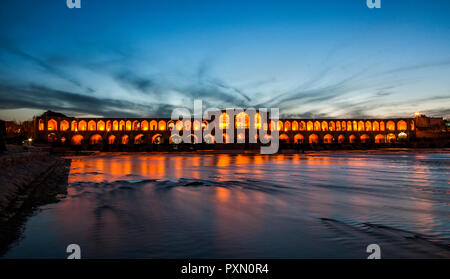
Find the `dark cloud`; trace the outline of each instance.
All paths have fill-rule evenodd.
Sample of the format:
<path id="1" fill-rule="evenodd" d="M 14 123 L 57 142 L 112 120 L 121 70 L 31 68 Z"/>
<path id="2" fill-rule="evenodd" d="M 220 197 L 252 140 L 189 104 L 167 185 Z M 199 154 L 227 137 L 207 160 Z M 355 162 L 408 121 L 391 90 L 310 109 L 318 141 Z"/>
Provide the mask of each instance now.
<path id="1" fill-rule="evenodd" d="M 0 85 L 0 109 L 12 109 L 25 108 L 45 110 L 49 109 L 55 111 L 66 113 L 78 114 L 86 114 L 99 115 L 107 117 L 139 117 L 152 116 L 169 117 L 174 107 L 167 104 L 156 104 L 146 105 L 128 101 L 109 99 L 103 99 L 71 92 L 51 89 L 41 86 L 33 85 L 25 87 L 11 86 Z"/>

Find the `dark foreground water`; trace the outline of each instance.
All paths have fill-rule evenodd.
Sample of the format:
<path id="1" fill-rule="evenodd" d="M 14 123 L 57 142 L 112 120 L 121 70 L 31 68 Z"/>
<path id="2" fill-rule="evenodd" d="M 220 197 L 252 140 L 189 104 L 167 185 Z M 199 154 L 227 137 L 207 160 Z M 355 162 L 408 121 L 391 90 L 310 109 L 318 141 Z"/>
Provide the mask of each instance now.
<path id="1" fill-rule="evenodd" d="M 450 153 L 379 152 L 350 152 L 268 156 L 250 155 L 142 154 L 104 154 L 86 157 L 74 157 L 70 173 L 68 195 L 58 203 L 44 206 L 25 224 L 22 238 L 3 256 L 7 258 L 66 258 L 66 246 L 72 243 L 80 244 L 83 258 L 351 258 L 367 258 L 366 246 L 373 243 L 380 245 L 382 258 L 450 258 Z"/>

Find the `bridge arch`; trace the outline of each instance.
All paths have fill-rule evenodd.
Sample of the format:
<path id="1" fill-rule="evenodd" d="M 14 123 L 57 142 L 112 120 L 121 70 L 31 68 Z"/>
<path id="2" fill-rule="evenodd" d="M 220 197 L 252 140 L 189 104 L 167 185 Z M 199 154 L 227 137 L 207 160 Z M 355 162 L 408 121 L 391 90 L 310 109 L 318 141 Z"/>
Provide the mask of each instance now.
<path id="1" fill-rule="evenodd" d="M 289 138 L 287 134 L 282 134 L 279 136 L 279 140 L 284 143 L 289 143 Z"/>
<path id="2" fill-rule="evenodd" d="M 105 131 L 105 122 L 101 120 L 97 122 L 97 130 L 100 131 Z"/>
<path id="3" fill-rule="evenodd" d="M 161 119 L 158 123 L 159 130 L 161 131 L 165 131 L 166 129 L 166 122 L 162 120 Z"/>
<path id="4" fill-rule="evenodd" d="M 163 142 L 163 138 L 161 134 L 155 134 L 152 138 L 152 144 L 161 144 Z"/>
<path id="5" fill-rule="evenodd" d="M 79 120 L 78 126 L 78 130 L 81 131 L 86 131 L 87 129 L 87 122 L 83 120 L 81 120 L 80 122 Z"/>
<path id="6" fill-rule="evenodd" d="M 291 131 L 291 123 L 289 121 L 285 121 L 284 126 L 284 131 L 287 131 L 285 132 L 290 131 Z"/>
<path id="7" fill-rule="evenodd" d="M 363 121 L 359 121 L 358 124 L 358 131 L 364 131 L 365 129 L 365 125 Z"/>
<path id="8" fill-rule="evenodd" d="M 297 121 L 293 121 L 292 124 L 292 131 L 298 131 L 299 129 L 298 122 Z"/>
<path id="9" fill-rule="evenodd" d="M 96 122 L 94 120 L 90 120 L 88 123 L 88 130 L 91 131 L 96 131 Z"/>
<path id="10" fill-rule="evenodd" d="M 349 143 L 356 143 L 356 136 L 354 135 L 350 135 L 349 138 Z"/>
<path id="11" fill-rule="evenodd" d="M 379 122 L 378 121 L 374 121 L 372 127 L 373 129 L 371 130 L 375 131 L 379 131 Z"/>
<path id="12" fill-rule="evenodd" d="M 314 131 L 321 131 L 321 125 L 319 121 L 315 121 L 314 124 Z"/>
<path id="13" fill-rule="evenodd" d="M 295 135 L 294 138 L 294 143 L 299 144 L 300 144 L 304 143 L 304 136 L 301 134 L 299 133 Z"/>
<path id="14" fill-rule="evenodd" d="M 368 144 L 366 143 L 370 143 L 370 136 L 366 135 L 368 134 L 365 134 L 361 135 L 360 139 L 361 143 Z"/>
<path id="15" fill-rule="evenodd" d="M 73 120 L 71 123 L 71 131 L 78 131 L 78 128 L 77 121 Z"/>
<path id="16" fill-rule="evenodd" d="M 400 131 L 406 131 L 407 129 L 407 122 L 403 120 L 401 120 L 397 122 L 397 130 Z"/>
<path id="17" fill-rule="evenodd" d="M 329 131 L 335 131 L 336 129 L 336 125 L 334 121 L 330 121 L 328 127 L 329 125 Z"/>
<path id="18" fill-rule="evenodd" d="M 388 135 L 387 133 L 386 140 L 388 143 L 392 143 L 395 142 L 396 138 L 395 134 L 391 133 L 389 133 Z"/>
<path id="19" fill-rule="evenodd" d="M 113 125 L 113 131 L 118 131 L 119 129 L 119 122 L 116 120 L 114 120 L 113 123 L 112 127 Z"/>
<path id="20" fill-rule="evenodd" d="M 71 140 L 71 144 L 74 145 L 80 145 L 82 144 L 84 139 L 82 135 L 76 134 L 78 135 L 74 135 Z"/>
<path id="21" fill-rule="evenodd" d="M 39 120 L 38 127 L 39 131 L 44 131 L 45 129 L 45 125 L 44 120 L 40 119 Z"/>
<path id="22" fill-rule="evenodd" d="M 147 120 L 143 120 L 141 123 L 141 129 L 144 131 L 148 131 L 149 129 L 149 122 Z"/>
<path id="23" fill-rule="evenodd" d="M 57 131 L 58 129 L 58 124 L 56 120 L 52 119 L 48 121 L 47 126 L 47 130 L 50 131 Z"/>
<path id="24" fill-rule="evenodd" d="M 123 145 L 127 145 L 129 142 L 129 136 L 127 135 L 123 135 L 121 139 L 121 144 Z"/>
<path id="25" fill-rule="evenodd" d="M 324 142 L 325 144 L 329 144 L 333 143 L 334 138 L 333 137 L 331 134 L 326 134 L 324 137 Z"/>
<path id="26" fill-rule="evenodd" d="M 139 131 L 140 129 L 140 122 L 136 120 L 134 122 L 133 120 L 132 126 L 132 130 L 135 131 Z"/>
<path id="27" fill-rule="evenodd" d="M 372 131 L 372 123 L 370 121 L 366 121 L 365 126 L 365 131 L 370 132 L 368 131 Z"/>
<path id="28" fill-rule="evenodd" d="M 127 131 L 131 131 L 132 129 L 132 122 L 129 120 L 127 120 L 126 123 L 126 129 Z"/>
<path id="29" fill-rule="evenodd" d="M 378 144 L 385 143 L 385 136 L 381 134 L 379 134 L 375 136 L 375 143 Z"/>
<path id="30" fill-rule="evenodd" d="M 68 121 L 66 120 L 62 120 L 60 123 L 60 131 L 65 131 L 69 130 L 70 126 Z"/>
<path id="31" fill-rule="evenodd" d="M 395 131 L 396 126 L 394 121 L 389 121 L 386 123 L 386 127 L 388 131 Z"/>
<path id="32" fill-rule="evenodd" d="M 322 131 L 328 131 L 328 123 L 326 121 L 322 121 L 321 126 Z"/>
<path id="33" fill-rule="evenodd" d="M 94 145 L 101 144 L 103 140 L 102 136 L 99 134 L 95 134 L 90 137 L 90 145 Z"/>
<path id="34" fill-rule="evenodd" d="M 145 136 L 142 134 L 137 134 L 139 135 L 135 136 L 134 140 L 134 144 L 141 144 L 145 143 Z"/>
<path id="35" fill-rule="evenodd" d="M 157 129 L 157 122 L 156 120 L 152 120 L 150 123 L 150 130 L 152 131 L 156 131 Z"/>
<path id="36" fill-rule="evenodd" d="M 114 135 L 110 135 L 108 138 L 108 144 L 111 145 L 115 143 L 116 136 Z"/>
<path id="37" fill-rule="evenodd" d="M 309 137 L 309 143 L 312 144 L 317 144 L 319 143 L 319 139 L 318 135 L 314 134 L 311 134 Z"/>
<path id="38" fill-rule="evenodd" d="M 345 136 L 343 135 L 339 135 L 338 139 L 338 143 L 342 144 L 343 143 L 345 142 Z"/>
<path id="39" fill-rule="evenodd" d="M 52 143 L 57 142 L 58 139 L 56 134 L 54 133 L 50 133 L 49 135 L 48 133 L 47 139 L 49 143 Z"/>

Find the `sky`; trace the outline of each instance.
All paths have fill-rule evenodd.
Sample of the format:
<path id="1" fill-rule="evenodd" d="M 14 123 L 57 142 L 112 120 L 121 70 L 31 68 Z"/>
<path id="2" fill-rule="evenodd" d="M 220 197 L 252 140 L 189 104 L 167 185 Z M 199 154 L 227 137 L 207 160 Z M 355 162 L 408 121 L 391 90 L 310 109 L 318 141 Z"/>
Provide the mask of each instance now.
<path id="1" fill-rule="evenodd" d="M 333 118 L 410 117 L 417 111 L 433 116 L 450 117 L 450 0 L 381 0 L 381 9 L 368 9 L 365 0 L 299 0 L 295 1 L 273 0 L 81 0 L 81 9 L 68 9 L 65 0 L 3 0 L 0 4 L 0 119 L 23 121 L 49 110 L 80 117 L 169 117 L 173 109 L 179 107 L 192 108 L 194 99 L 203 101 L 204 108 L 279 108 L 282 117 Z"/>

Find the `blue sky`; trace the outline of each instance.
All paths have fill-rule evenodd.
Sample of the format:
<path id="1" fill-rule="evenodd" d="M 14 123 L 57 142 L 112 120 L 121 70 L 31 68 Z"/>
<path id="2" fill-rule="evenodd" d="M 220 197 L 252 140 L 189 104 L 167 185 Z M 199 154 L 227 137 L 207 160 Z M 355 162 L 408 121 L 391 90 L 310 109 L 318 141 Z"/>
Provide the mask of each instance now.
<path id="1" fill-rule="evenodd" d="M 382 0 L 382 9 L 368 9 L 365 0 L 252 1 L 178 0 L 82 0 L 82 9 L 67 9 L 65 0 L 3 0 L 0 9 L 0 118 L 10 120 L 26 120 L 49 109 L 75 116 L 134 117 L 169 116 L 173 108 L 183 106 L 191 108 L 194 99 L 202 99 L 206 107 L 278 107 L 282 115 L 288 117 L 377 117 L 410 116 L 417 111 L 436 116 L 450 117 L 450 1 Z"/>

